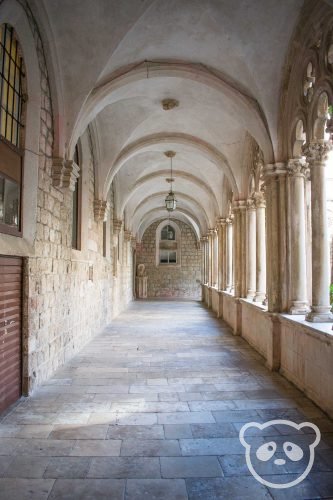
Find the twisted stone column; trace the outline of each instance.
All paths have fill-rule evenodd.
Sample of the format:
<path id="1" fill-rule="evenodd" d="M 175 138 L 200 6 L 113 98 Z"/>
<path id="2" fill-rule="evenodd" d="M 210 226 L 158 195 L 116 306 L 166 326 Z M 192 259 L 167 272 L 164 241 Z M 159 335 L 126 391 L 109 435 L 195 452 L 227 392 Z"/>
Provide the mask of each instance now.
<path id="1" fill-rule="evenodd" d="M 255 296 L 256 292 L 256 208 L 255 204 L 254 199 L 251 198 L 247 200 L 247 246 L 248 250 L 247 255 L 247 298 L 252 300 Z"/>
<path id="2" fill-rule="evenodd" d="M 305 178 L 307 173 L 308 167 L 306 163 L 303 159 L 298 158 L 289 160 L 288 165 L 288 170 L 291 177 L 291 185 L 292 191 L 290 203 L 291 217 L 291 282 L 292 304 L 290 311 L 291 314 L 307 314 L 309 311 L 309 306 L 307 298 L 306 253 L 305 218 Z"/>
<path id="3" fill-rule="evenodd" d="M 329 152 L 332 147 L 331 143 L 325 142 L 321 143 L 312 143 L 304 149 L 310 167 L 311 183 L 311 211 L 312 233 L 312 303 L 311 310 L 306 317 L 306 321 L 317 322 L 333 322 L 333 316 L 329 309 L 331 309 L 329 297 L 330 274 L 329 257 L 329 251 L 326 191 L 325 168 Z"/>
<path id="4" fill-rule="evenodd" d="M 266 206 L 264 194 L 261 192 L 257 192 L 254 196 L 256 208 L 256 293 L 253 302 L 261 302 L 265 301 L 266 295 L 266 242 L 265 219 L 265 212 Z"/>

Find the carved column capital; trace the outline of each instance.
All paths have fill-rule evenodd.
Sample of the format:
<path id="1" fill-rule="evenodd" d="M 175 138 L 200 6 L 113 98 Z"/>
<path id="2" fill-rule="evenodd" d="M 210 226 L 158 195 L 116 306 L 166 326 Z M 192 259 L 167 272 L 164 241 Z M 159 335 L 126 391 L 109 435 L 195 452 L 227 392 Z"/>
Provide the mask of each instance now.
<path id="1" fill-rule="evenodd" d="M 228 225 L 232 225 L 233 223 L 234 217 L 232 213 L 227 219 L 226 217 L 226 224 Z"/>
<path id="2" fill-rule="evenodd" d="M 253 210 L 254 211 L 256 210 L 256 206 L 255 201 L 253 197 L 251 197 L 247 199 L 246 204 L 247 210 L 249 211 Z"/>
<path id="3" fill-rule="evenodd" d="M 74 191 L 76 182 L 79 176 L 80 169 L 78 165 L 72 160 L 66 160 L 63 158 L 53 158 L 52 165 L 52 183 L 54 187 L 69 189 L 70 191 Z"/>
<path id="4" fill-rule="evenodd" d="M 295 159 L 290 159 L 288 162 L 288 174 L 294 177 L 306 177 L 308 172 L 308 165 L 305 160 L 306 159 L 300 158 L 293 158 Z"/>
<path id="5" fill-rule="evenodd" d="M 101 222 L 106 220 L 109 207 L 107 201 L 96 199 L 94 199 L 94 213 L 95 221 L 97 222 Z"/>
<path id="6" fill-rule="evenodd" d="M 113 233 L 116 235 L 118 235 L 120 232 L 122 225 L 122 220 L 114 219 L 113 219 Z"/>
<path id="7" fill-rule="evenodd" d="M 332 150 L 332 141 L 327 141 L 325 142 L 313 142 L 303 147 L 303 152 L 306 158 L 309 163 L 310 167 L 314 166 L 316 164 L 320 163 L 322 164 L 326 162 L 328 157 L 328 153 Z"/>
<path id="8" fill-rule="evenodd" d="M 224 226 L 226 225 L 226 220 L 228 219 L 224 218 L 219 218 L 217 221 L 218 225 L 223 227 Z"/>
<path id="9" fill-rule="evenodd" d="M 261 191 L 254 193 L 253 197 L 254 199 L 256 208 L 265 208 L 266 206 L 266 202 L 264 193 Z"/>

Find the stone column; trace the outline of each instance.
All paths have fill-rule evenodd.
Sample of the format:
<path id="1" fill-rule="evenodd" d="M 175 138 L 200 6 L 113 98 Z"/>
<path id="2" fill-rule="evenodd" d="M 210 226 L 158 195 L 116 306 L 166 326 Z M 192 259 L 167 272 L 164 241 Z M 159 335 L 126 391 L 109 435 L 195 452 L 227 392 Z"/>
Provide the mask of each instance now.
<path id="1" fill-rule="evenodd" d="M 239 206 L 239 258 L 240 280 L 240 297 L 246 297 L 247 293 L 246 282 L 246 254 L 247 240 L 246 242 L 247 234 L 247 230 L 246 207 L 246 200 L 239 200 L 238 204 Z"/>
<path id="2" fill-rule="evenodd" d="M 233 224 L 233 276 L 234 294 L 236 298 L 240 296 L 240 245 L 239 237 L 240 217 L 240 213 L 238 205 L 238 201 L 233 202 L 233 213 L 234 217 Z"/>
<path id="3" fill-rule="evenodd" d="M 289 274 L 288 257 L 289 253 L 288 242 L 288 230 L 289 204 L 290 200 L 287 199 L 288 193 L 287 169 L 281 163 L 278 173 L 278 187 L 279 197 L 278 202 L 279 212 L 278 210 L 279 226 L 280 231 L 278 235 L 279 251 L 279 261 L 278 272 L 279 276 L 280 302 L 279 312 L 288 310 L 289 302 Z"/>
<path id="4" fill-rule="evenodd" d="M 218 272 L 219 274 L 218 267 L 218 250 L 219 252 L 218 244 L 218 232 L 217 228 L 214 228 L 213 237 L 213 263 L 212 282 L 212 286 L 217 288 L 218 284 Z"/>
<path id="5" fill-rule="evenodd" d="M 291 184 L 292 190 L 290 202 L 291 220 L 291 287 L 292 305 L 290 309 L 290 314 L 307 314 L 309 310 L 307 295 L 306 250 L 305 223 L 305 178 L 308 168 L 305 160 L 299 158 L 289 160 L 288 164 L 288 168 L 291 179 Z"/>
<path id="6" fill-rule="evenodd" d="M 215 232 L 211 229 L 209 229 L 208 236 L 208 259 L 209 263 L 208 278 L 208 285 L 211 287 L 213 283 L 213 232 Z"/>
<path id="7" fill-rule="evenodd" d="M 252 300 L 255 296 L 256 292 L 256 209 L 254 200 L 251 198 L 247 200 L 247 267 L 247 298 Z"/>
<path id="8" fill-rule="evenodd" d="M 331 143 L 324 142 L 322 143 L 311 143 L 305 150 L 310 169 L 311 179 L 311 203 L 312 241 L 312 303 L 311 310 L 306 317 L 306 321 L 317 322 L 333 322 L 333 316 L 329 309 L 331 309 L 329 297 L 330 273 L 327 211 L 325 169 L 328 154 L 331 148 Z"/>
<path id="9" fill-rule="evenodd" d="M 224 218 L 219 219 L 218 232 L 219 243 L 218 246 L 219 250 L 218 275 L 218 290 L 225 290 L 225 257 L 226 253 L 225 244 L 225 229 L 226 223 Z"/>
<path id="10" fill-rule="evenodd" d="M 226 230 L 226 289 L 229 293 L 233 291 L 233 218 L 232 216 L 226 219 L 226 225 L 227 223 Z"/>
<path id="11" fill-rule="evenodd" d="M 205 237 L 201 237 L 200 241 L 201 245 L 201 280 L 202 284 L 205 284 L 206 282 L 206 258 L 205 254 L 206 250 L 206 239 Z"/>
<path id="12" fill-rule="evenodd" d="M 205 244 L 205 269 L 206 273 L 205 278 L 205 284 L 209 285 L 209 242 L 208 235 L 204 238 L 206 239 Z"/>
<path id="13" fill-rule="evenodd" d="M 263 302 L 266 297 L 266 245 L 265 222 L 265 207 L 266 207 L 264 194 L 261 192 L 257 192 L 254 196 L 256 208 L 256 293 L 253 302 Z"/>

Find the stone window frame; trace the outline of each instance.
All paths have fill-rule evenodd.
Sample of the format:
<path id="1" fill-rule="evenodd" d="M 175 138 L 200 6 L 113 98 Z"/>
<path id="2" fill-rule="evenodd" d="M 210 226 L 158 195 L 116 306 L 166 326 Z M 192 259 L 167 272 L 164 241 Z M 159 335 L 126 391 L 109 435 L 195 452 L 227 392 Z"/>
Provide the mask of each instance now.
<path id="1" fill-rule="evenodd" d="M 24 108 L 24 140 L 21 145 L 24 151 L 22 175 L 24 188 L 21 201 L 22 219 L 22 234 L 15 237 L 5 233 L 1 233 L 1 253 L 6 255 L 25 256 L 32 254 L 37 230 L 37 220 L 39 216 L 39 209 L 37 208 L 38 178 L 39 166 L 44 149 L 40 149 L 41 130 L 41 112 L 42 98 L 47 92 L 41 85 L 42 76 L 40 69 L 39 59 L 42 49 L 36 46 L 35 33 L 32 29 L 23 7 L 17 2 L 2 2 L 0 6 L 0 14 L 1 22 L 11 25 L 14 29 L 19 42 L 26 70 L 26 100 Z"/>
<path id="2" fill-rule="evenodd" d="M 157 227 L 155 234 L 155 239 L 156 245 L 155 243 L 156 263 L 155 261 L 156 267 L 169 268 L 181 267 L 181 231 L 178 225 L 172 220 L 167 219 L 163 219 Z M 176 249 L 177 254 L 176 263 L 160 263 L 160 250 L 161 234 L 162 230 L 166 225 L 170 225 L 174 229 L 175 233 L 175 240 L 174 240 L 177 244 L 177 251 Z"/>
<path id="3" fill-rule="evenodd" d="M 19 192 L 18 197 L 18 217 L 17 226 L 13 226 L 4 222 L 0 224 L 0 233 L 18 237 L 23 237 L 23 215 L 22 208 L 24 179 L 24 145 L 25 141 L 26 91 L 25 65 L 19 38 L 15 28 L 11 23 L 7 22 L 0 23 L 1 44 L 2 48 L 0 51 L 1 56 L 0 67 L 0 98 L 2 101 L 2 87 L 7 84 L 6 99 L 5 105 L 0 104 L 0 108 L 1 132 L 4 119 L 5 125 L 4 135 L 0 133 L 0 153 L 5 162 L 0 169 L 0 172 L 3 179 L 17 184 Z M 7 125 L 7 119 L 11 120 L 10 134 Z M 12 84 L 10 76 L 12 73 L 14 67 L 14 80 Z M 5 57 L 9 58 L 9 63 L 5 65 Z M 10 99 L 10 89 L 12 97 Z M 5 70 L 8 66 L 8 72 Z"/>

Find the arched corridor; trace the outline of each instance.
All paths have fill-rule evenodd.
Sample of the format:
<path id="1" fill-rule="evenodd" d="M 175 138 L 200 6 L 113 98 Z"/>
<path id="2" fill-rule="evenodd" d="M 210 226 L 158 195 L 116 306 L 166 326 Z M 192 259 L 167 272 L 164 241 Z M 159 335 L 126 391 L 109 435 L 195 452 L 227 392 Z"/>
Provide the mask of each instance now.
<path id="1" fill-rule="evenodd" d="M 219 498 L 332 498 L 333 326 L 333 0 L 0 0 L 0 434 L 0 495 L 4 500 L 113 497 L 131 499 L 186 498 L 208 500 Z M 295 429 L 300 445 L 282 437 L 295 436 Z"/>
<path id="2" fill-rule="evenodd" d="M 250 421 L 262 422 L 279 418 L 290 419 L 297 423 L 310 420 L 320 426 L 322 434 L 314 469 L 303 483 L 291 489 L 293 498 L 326 498 L 332 495 L 333 460 L 333 424 L 318 408 L 290 383 L 264 366 L 264 360 L 242 339 L 234 335 L 226 324 L 217 320 L 199 302 L 144 301 L 134 303 L 107 328 L 30 397 L 16 406 L 0 423 L 0 498 L 4 500 L 29 498 L 40 499 L 72 498 L 139 499 L 145 498 L 178 499 L 242 498 L 259 499 L 280 498 L 280 493 L 256 482 L 246 469 L 243 448 L 237 436 L 242 425 Z M 261 474 L 272 480 L 275 473 L 282 483 L 299 471 L 303 464 L 288 464 L 280 470 L 270 462 L 262 465 Z M 281 441 L 286 438 L 275 426 L 268 433 L 270 440 Z M 251 437 L 252 446 L 259 446 L 265 439 L 259 432 Z M 302 435 L 302 443 L 311 442 L 312 434 Z M 292 442 L 293 430 L 287 437 Z"/>

